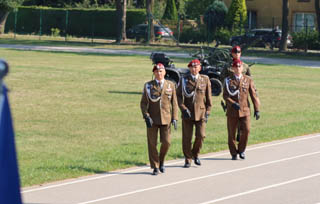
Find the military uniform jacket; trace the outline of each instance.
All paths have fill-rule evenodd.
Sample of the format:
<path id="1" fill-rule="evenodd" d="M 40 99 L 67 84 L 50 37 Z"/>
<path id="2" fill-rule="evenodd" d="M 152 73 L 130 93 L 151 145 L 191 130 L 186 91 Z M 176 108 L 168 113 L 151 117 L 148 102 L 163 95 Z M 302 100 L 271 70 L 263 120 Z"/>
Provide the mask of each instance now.
<path id="1" fill-rule="evenodd" d="M 192 80 L 192 76 L 190 74 L 187 76 L 182 78 L 179 85 L 177 89 L 177 95 L 179 108 L 183 111 L 187 109 L 191 112 L 191 119 L 196 121 L 200 121 L 200 120 L 205 118 L 205 113 L 211 114 L 210 113 L 212 105 L 212 101 L 211 84 L 208 76 L 199 74 L 198 80 L 194 81 Z"/>
<path id="2" fill-rule="evenodd" d="M 176 120 L 178 119 L 178 109 L 176 93 L 175 87 L 174 83 L 167 80 L 165 80 L 162 88 L 157 84 L 156 80 L 153 80 L 145 83 L 141 100 L 140 105 L 143 116 L 150 116 L 156 125 L 165 125 L 170 124 L 173 119 Z"/>
<path id="3" fill-rule="evenodd" d="M 223 97 L 227 104 L 227 116 L 236 117 L 240 117 L 249 116 L 250 114 L 250 104 L 248 98 L 250 94 L 250 96 L 254 106 L 254 111 L 259 111 L 260 103 L 254 83 L 250 76 L 242 75 L 242 77 L 239 82 L 234 75 L 230 77 L 227 77 L 224 84 Z M 235 110 L 232 106 L 233 103 L 238 103 L 240 106 L 240 110 Z"/>

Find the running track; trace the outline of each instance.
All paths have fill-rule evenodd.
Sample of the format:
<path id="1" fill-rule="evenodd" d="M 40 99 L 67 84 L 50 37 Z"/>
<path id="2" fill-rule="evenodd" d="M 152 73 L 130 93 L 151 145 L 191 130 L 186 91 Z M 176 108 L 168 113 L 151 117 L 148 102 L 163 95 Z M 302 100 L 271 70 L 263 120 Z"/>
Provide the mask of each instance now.
<path id="1" fill-rule="evenodd" d="M 198 167 L 193 164 L 189 169 L 182 168 L 184 163 L 183 159 L 166 162 L 166 173 L 155 176 L 151 175 L 151 169 L 147 166 L 134 168 L 63 181 L 40 186 L 22 189 L 22 193 L 24 204 L 104 204 L 108 203 L 117 204 L 195 204 L 223 203 L 268 204 L 286 203 L 295 204 L 320 204 L 320 134 L 315 134 L 255 145 L 247 147 L 246 160 L 240 160 L 232 161 L 228 151 L 202 155 L 201 160 L 202 166 Z"/>

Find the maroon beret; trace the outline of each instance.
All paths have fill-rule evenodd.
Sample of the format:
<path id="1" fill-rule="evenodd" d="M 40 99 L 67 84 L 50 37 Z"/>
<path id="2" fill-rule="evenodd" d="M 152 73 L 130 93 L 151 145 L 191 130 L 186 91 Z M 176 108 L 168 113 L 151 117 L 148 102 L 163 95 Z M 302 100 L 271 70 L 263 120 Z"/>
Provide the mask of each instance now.
<path id="1" fill-rule="evenodd" d="M 240 59 L 237 59 L 233 60 L 233 62 L 232 66 L 234 67 L 238 67 L 236 66 L 242 65 L 242 61 Z"/>
<path id="2" fill-rule="evenodd" d="M 194 66 L 201 65 L 200 61 L 197 59 L 193 59 L 195 60 L 190 61 L 188 65 L 188 67 L 193 67 Z"/>
<path id="3" fill-rule="evenodd" d="M 241 47 L 239 46 L 234 46 L 231 51 L 231 53 L 237 53 L 241 52 Z"/>
<path id="4" fill-rule="evenodd" d="M 161 63 L 157 63 L 159 64 L 154 65 L 152 72 L 156 71 L 154 70 L 165 69 L 164 65 Z"/>

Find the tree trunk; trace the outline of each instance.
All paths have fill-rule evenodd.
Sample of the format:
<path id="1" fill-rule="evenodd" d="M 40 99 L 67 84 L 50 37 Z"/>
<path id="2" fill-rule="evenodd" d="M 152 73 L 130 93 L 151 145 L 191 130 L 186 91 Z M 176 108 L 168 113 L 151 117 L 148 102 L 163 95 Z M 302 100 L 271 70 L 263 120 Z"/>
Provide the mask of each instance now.
<path id="1" fill-rule="evenodd" d="M 153 42 L 155 38 L 154 30 L 153 19 L 149 14 L 153 14 L 152 13 L 154 2 L 154 0 L 146 0 L 146 4 L 147 14 L 148 17 L 149 15 L 150 21 L 147 22 L 150 23 L 150 41 Z"/>
<path id="2" fill-rule="evenodd" d="M 118 0 L 116 1 L 117 19 L 117 37 L 116 42 L 119 43 L 125 41 L 126 41 L 126 0 Z"/>
<path id="3" fill-rule="evenodd" d="M 287 49 L 287 40 L 289 27 L 288 26 L 289 5 L 289 1 L 287 0 L 283 0 L 282 11 L 282 34 L 280 44 L 279 51 L 286 51 Z"/>
<path id="4" fill-rule="evenodd" d="M 320 32 L 320 7 L 319 9 L 320 5 L 319 1 L 320 1 L 320 0 L 316 0 L 315 1 L 315 7 L 317 19 L 317 22 L 318 32 Z M 319 36 L 319 41 L 320 39 L 320 34 Z"/>
<path id="5" fill-rule="evenodd" d="M 4 33 L 5 25 L 7 18 L 9 14 L 9 12 L 5 10 L 0 10 L 0 34 L 3 34 Z"/>

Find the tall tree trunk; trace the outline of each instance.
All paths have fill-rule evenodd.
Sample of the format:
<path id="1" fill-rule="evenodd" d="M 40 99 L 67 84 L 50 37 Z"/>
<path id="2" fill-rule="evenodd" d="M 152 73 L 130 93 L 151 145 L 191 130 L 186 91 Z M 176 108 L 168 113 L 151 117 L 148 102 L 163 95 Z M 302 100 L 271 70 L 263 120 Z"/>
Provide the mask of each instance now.
<path id="1" fill-rule="evenodd" d="M 146 5 L 147 17 L 150 18 L 151 18 L 149 22 L 148 20 L 148 24 L 150 21 L 150 41 L 153 42 L 155 38 L 154 30 L 153 19 L 150 14 L 152 14 L 153 16 L 152 10 L 153 12 L 154 0 L 146 0 Z"/>
<path id="2" fill-rule="evenodd" d="M 320 9 L 319 6 L 320 8 L 320 3 L 319 2 L 320 0 L 319 0 L 315 0 L 315 7 L 317 19 L 318 32 L 320 32 Z M 319 36 L 319 41 L 320 39 L 320 34 Z"/>
<path id="3" fill-rule="evenodd" d="M 5 25 L 7 18 L 9 14 L 9 12 L 5 10 L 0 10 L 0 34 L 3 34 L 4 33 Z"/>
<path id="4" fill-rule="evenodd" d="M 125 41 L 126 41 L 126 0 L 118 0 L 116 1 L 117 19 L 117 37 L 116 42 L 119 43 Z"/>
<path id="5" fill-rule="evenodd" d="M 287 49 L 287 40 L 289 27 L 288 26 L 289 5 L 289 1 L 287 0 L 283 0 L 282 11 L 282 35 L 280 43 L 279 51 L 286 51 Z"/>

